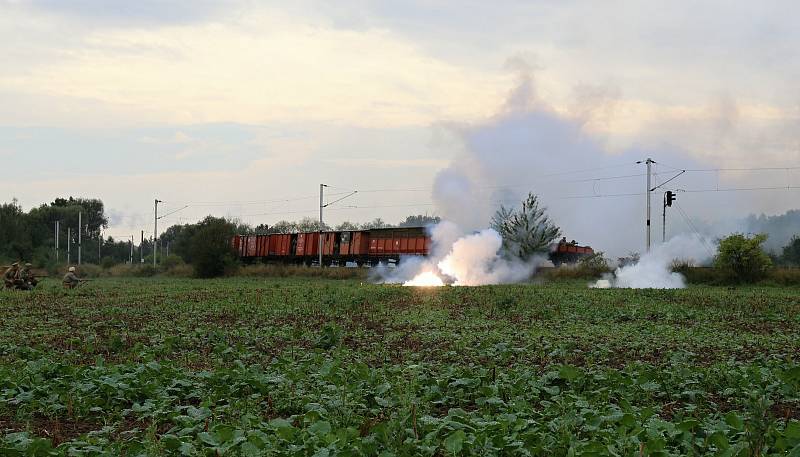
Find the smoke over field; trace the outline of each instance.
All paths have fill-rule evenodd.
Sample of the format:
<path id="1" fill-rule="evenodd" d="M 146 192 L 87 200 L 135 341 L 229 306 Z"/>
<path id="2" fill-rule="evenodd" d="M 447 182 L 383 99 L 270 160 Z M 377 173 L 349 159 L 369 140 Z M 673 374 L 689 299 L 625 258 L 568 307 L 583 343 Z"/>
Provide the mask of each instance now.
<path id="1" fill-rule="evenodd" d="M 754 222 L 725 225 L 719 223 L 722 217 L 744 211 L 730 195 L 714 191 L 747 183 L 740 172 L 702 172 L 711 165 L 700 162 L 684 152 L 660 143 L 612 151 L 598 135 L 587 128 L 593 104 L 601 104 L 604 112 L 610 112 L 619 94 L 610 91 L 608 95 L 584 101 L 582 108 L 571 113 L 549 107 L 537 97 L 532 73 L 524 68 L 519 74 L 519 84 L 511 93 L 498 114 L 482 122 L 446 127 L 460 146 L 455 159 L 435 177 L 432 197 L 438 215 L 451 224 L 435 228 L 452 234 L 439 240 L 437 253 L 428 260 L 406 260 L 393 275 L 395 282 L 407 282 L 424 272 L 428 282 L 443 278 L 445 283 L 470 285 L 520 281 L 528 277 L 536 265 L 499 256 L 500 240 L 496 232 L 487 229 L 491 217 L 500 205 L 515 206 L 529 191 L 538 195 L 548 214 L 567 238 L 589 245 L 613 258 L 644 250 L 646 170 L 640 161 L 654 156 L 651 224 L 654 249 L 636 265 L 618 269 L 616 279 L 598 283 L 597 287 L 683 287 L 684 279 L 669 272 L 669 265 L 674 258 L 691 258 L 700 263 L 710 258 L 709 242 L 700 240 L 700 231 L 710 240 L 737 231 L 747 232 Z M 661 228 L 661 197 L 663 190 L 688 188 L 694 193 L 679 193 L 678 205 L 668 210 L 666 235 L 673 240 L 658 247 Z M 658 161 L 661 155 L 680 168 Z M 681 174 L 683 168 L 701 172 Z M 658 187 L 670 179 L 669 187 Z"/>
<path id="2" fill-rule="evenodd" d="M 382 282 L 391 283 L 400 283 L 410 286 L 437 286 L 449 284 L 457 286 L 472 286 L 520 282 L 530 277 L 536 267 L 536 262 L 523 262 L 517 259 L 500 256 L 502 241 L 500 235 L 492 229 L 485 229 L 476 233 L 468 234 L 452 222 L 445 221 L 430 228 L 433 245 L 431 254 L 428 258 L 413 257 L 405 258 L 394 271 L 383 270 Z"/>
<path id="3" fill-rule="evenodd" d="M 637 263 L 621 267 L 616 270 L 613 278 L 601 279 L 594 283 L 591 287 L 600 288 L 652 288 L 667 289 L 682 288 L 686 286 L 684 276 L 671 270 L 673 262 L 680 261 L 701 265 L 709 261 L 714 255 L 713 248 L 709 245 L 708 241 L 692 235 L 684 235 L 673 238 L 667 242 L 656 246 L 650 251 L 644 254 Z"/>

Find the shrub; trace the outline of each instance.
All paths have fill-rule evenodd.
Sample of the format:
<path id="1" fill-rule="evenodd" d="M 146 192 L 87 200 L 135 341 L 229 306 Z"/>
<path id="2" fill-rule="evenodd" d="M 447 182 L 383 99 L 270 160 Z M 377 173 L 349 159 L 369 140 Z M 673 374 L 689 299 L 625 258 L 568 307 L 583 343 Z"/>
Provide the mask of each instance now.
<path id="1" fill-rule="evenodd" d="M 800 236 L 797 235 L 793 236 L 788 245 L 786 245 L 783 249 L 781 257 L 781 261 L 785 264 L 789 265 L 800 266 Z"/>
<path id="2" fill-rule="evenodd" d="M 80 266 L 76 266 L 78 276 L 89 278 L 97 278 L 105 275 L 104 269 L 97 265 L 93 264 L 81 264 Z"/>
<path id="3" fill-rule="evenodd" d="M 185 264 L 184 260 L 180 256 L 172 254 L 161 259 L 160 264 L 163 270 L 167 271 L 172 269 L 178 266 L 181 266 Z"/>
<path id="4" fill-rule="evenodd" d="M 146 263 L 132 269 L 133 276 L 144 277 L 150 277 L 155 276 L 158 272 L 157 268 L 152 265 L 151 263 Z"/>
<path id="5" fill-rule="evenodd" d="M 368 270 L 364 268 L 352 268 L 348 267 L 328 268 L 323 268 L 291 265 L 252 264 L 243 267 L 238 270 L 237 275 L 241 276 L 256 277 L 312 277 L 330 279 L 362 279 L 366 278 Z"/>
<path id="6" fill-rule="evenodd" d="M 164 274 L 171 277 L 190 277 L 194 275 L 194 270 L 192 266 L 184 263 L 180 263 L 173 266 L 165 271 Z"/>
<path id="7" fill-rule="evenodd" d="M 114 258 L 106 256 L 102 258 L 100 262 L 100 266 L 105 269 L 109 269 L 118 263 L 116 261 Z"/>
<path id="8" fill-rule="evenodd" d="M 236 228 L 234 224 L 222 218 L 208 216 L 196 226 L 196 230 L 189 241 L 189 248 L 194 269 L 194 276 L 203 278 L 214 277 L 233 273 L 239 267 L 230 241 L 235 233 Z"/>
<path id="9" fill-rule="evenodd" d="M 742 234 L 733 234 L 721 240 L 719 244 L 719 251 L 714 261 L 714 266 L 722 271 L 727 278 L 734 282 L 754 282 L 764 278 L 772 263 L 762 247 L 767 238 L 767 234 L 760 234 L 749 237 Z"/>
<path id="10" fill-rule="evenodd" d="M 564 264 L 558 267 L 542 269 L 542 273 L 545 278 L 550 280 L 571 279 L 594 279 L 600 277 L 604 274 L 610 273 L 612 269 L 609 265 L 607 260 L 604 256 L 604 252 L 597 252 L 591 255 L 581 258 L 577 263 L 571 264 Z"/>

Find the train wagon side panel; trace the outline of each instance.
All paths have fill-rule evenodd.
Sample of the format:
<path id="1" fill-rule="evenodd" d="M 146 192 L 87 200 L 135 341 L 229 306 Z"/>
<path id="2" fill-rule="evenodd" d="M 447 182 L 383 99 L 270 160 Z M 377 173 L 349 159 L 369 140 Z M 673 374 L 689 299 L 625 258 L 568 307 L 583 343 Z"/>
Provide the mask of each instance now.
<path id="1" fill-rule="evenodd" d="M 291 255 L 291 246 L 292 234 L 282 234 L 284 235 L 279 235 L 280 239 L 280 245 L 279 243 L 280 248 L 278 254 L 278 255 L 282 256 L 286 256 Z"/>
<path id="2" fill-rule="evenodd" d="M 245 257 L 256 257 L 256 237 L 252 235 L 246 237 L 246 244 Z"/>
<path id="3" fill-rule="evenodd" d="M 336 247 L 336 239 L 337 233 L 333 232 L 328 233 L 323 233 L 323 255 L 330 256 L 328 255 L 333 255 L 337 254 Z"/>
<path id="4" fill-rule="evenodd" d="M 348 254 L 355 256 L 360 256 L 369 255 L 371 248 L 371 242 L 370 237 L 368 232 L 362 231 L 355 232 L 351 232 L 350 249 Z"/>
<path id="5" fill-rule="evenodd" d="M 280 249 L 280 243 L 282 235 L 271 235 L 269 239 L 268 248 L 268 255 L 271 256 L 279 255 Z"/>
<path id="6" fill-rule="evenodd" d="M 302 254 L 298 252 L 298 255 L 309 256 L 314 256 L 318 255 L 319 249 L 319 232 L 309 232 L 303 234 L 305 239 L 304 242 L 304 248 Z M 299 247 L 299 241 L 298 244 Z"/>
<path id="7" fill-rule="evenodd" d="M 338 254 L 342 256 L 346 256 L 350 255 L 352 236 L 352 232 L 341 232 L 340 237 L 340 242 L 339 247 Z"/>
<path id="8" fill-rule="evenodd" d="M 268 256 L 269 252 L 269 247 L 270 235 L 258 235 L 259 241 L 259 257 L 264 257 Z"/>

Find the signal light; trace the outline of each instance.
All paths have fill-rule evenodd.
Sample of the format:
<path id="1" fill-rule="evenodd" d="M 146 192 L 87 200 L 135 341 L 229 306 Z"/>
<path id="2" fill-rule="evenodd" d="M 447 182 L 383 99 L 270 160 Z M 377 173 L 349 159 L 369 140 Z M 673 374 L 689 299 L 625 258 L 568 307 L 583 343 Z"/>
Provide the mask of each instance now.
<path id="1" fill-rule="evenodd" d="M 671 207 L 674 200 L 675 201 L 677 197 L 677 196 L 675 192 L 671 191 L 667 191 L 666 194 L 666 206 L 667 206 Z"/>

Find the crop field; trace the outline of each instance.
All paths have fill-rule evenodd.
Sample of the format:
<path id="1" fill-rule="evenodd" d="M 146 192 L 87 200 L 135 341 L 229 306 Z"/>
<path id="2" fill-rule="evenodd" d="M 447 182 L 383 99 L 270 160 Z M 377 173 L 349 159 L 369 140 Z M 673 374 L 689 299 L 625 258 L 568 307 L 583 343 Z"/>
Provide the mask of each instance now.
<path id="1" fill-rule="evenodd" d="M 583 281 L 467 288 L 410 288 L 374 285 L 355 280 L 234 278 L 206 281 L 183 279 L 105 279 L 70 292 L 48 284 L 34 293 L 0 292 L 0 455 L 285 455 L 290 456 L 559 455 L 800 455 L 800 289 L 785 287 L 696 287 L 680 290 L 590 290 Z"/>

